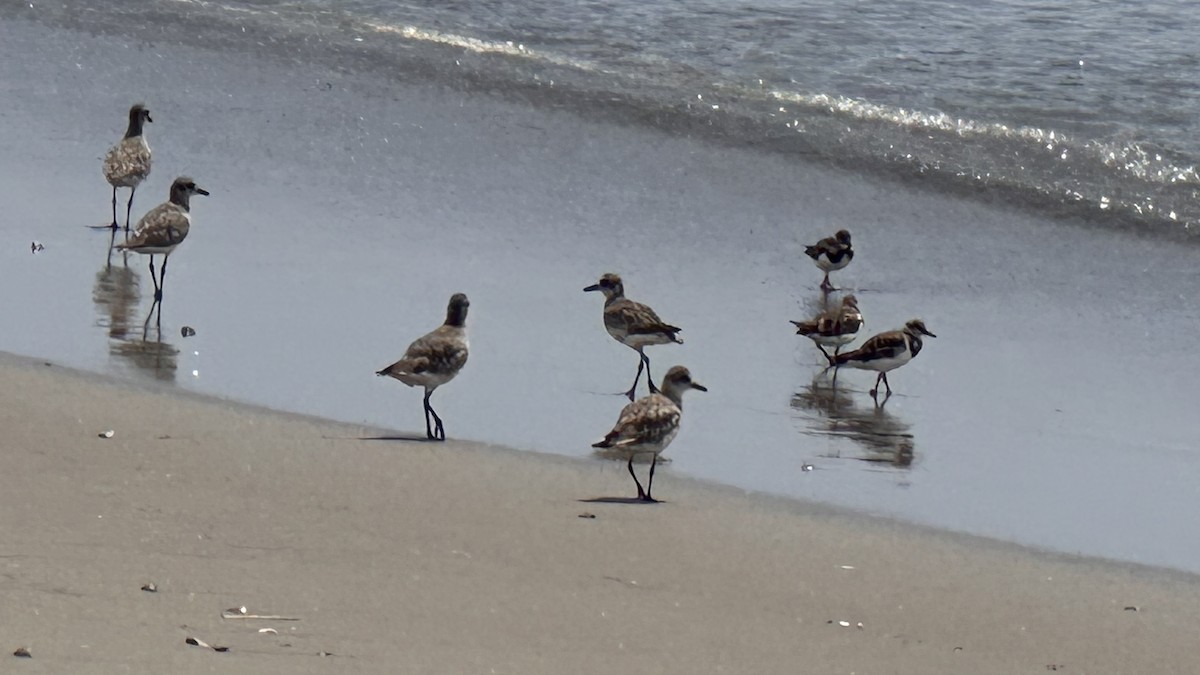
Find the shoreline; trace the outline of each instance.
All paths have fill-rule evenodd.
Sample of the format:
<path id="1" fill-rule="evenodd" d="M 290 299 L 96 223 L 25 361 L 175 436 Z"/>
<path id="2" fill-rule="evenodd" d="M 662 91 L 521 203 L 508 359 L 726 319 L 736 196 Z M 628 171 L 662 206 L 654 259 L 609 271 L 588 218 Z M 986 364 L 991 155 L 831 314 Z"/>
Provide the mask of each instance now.
<path id="1" fill-rule="evenodd" d="M 1058 550 L 946 528 L 846 506 L 764 491 L 743 489 L 731 484 L 671 471 L 671 461 L 660 462 L 656 482 L 670 483 L 696 496 L 711 496 L 744 503 L 748 507 L 766 509 L 780 514 L 833 520 L 849 528 L 867 526 L 878 532 L 896 530 L 1002 555 L 1028 556 L 1059 564 L 1102 567 L 1111 572 L 1200 585 L 1200 573 L 1180 568 Z M 325 427 L 369 435 L 369 440 L 426 443 L 421 431 L 415 427 L 409 430 L 353 422 L 282 409 L 193 390 L 183 389 L 167 384 L 96 372 L 55 363 L 47 359 L 0 350 L 0 371 L 13 368 L 35 371 L 45 368 L 87 384 L 144 394 L 153 394 L 201 405 L 221 407 L 308 426 Z M 610 468 L 618 475 L 617 482 L 628 481 L 623 460 L 603 458 L 595 455 L 577 456 L 450 436 L 445 444 L 474 453 L 497 453 L 518 461 L 528 458 L 579 473 L 595 470 L 608 476 Z M 647 467 L 637 463 L 639 472 Z"/>
<path id="2" fill-rule="evenodd" d="M 662 473 L 661 505 L 580 502 L 598 496 L 629 496 L 625 472 L 592 470 L 583 461 L 465 443 L 382 442 L 360 438 L 381 431 L 152 388 L 0 354 L 0 373 L 10 385 L 0 395 L 9 448 L 0 461 L 0 522 L 7 534 L 0 579 L 10 601 L 0 608 L 5 649 L 29 648 L 31 672 L 107 672 L 122 665 L 138 672 L 199 673 L 232 666 L 260 673 L 330 672 L 611 672 L 614 667 L 637 671 L 795 673 L 796 663 L 820 672 L 1192 672 L 1191 644 L 1200 625 L 1200 582 L 1193 576 L 1040 554 L 1016 546 L 941 533 L 745 494 Z M 222 610 L 239 607 L 298 620 L 223 620 Z M 223 655 L 184 643 L 187 636 L 231 650 Z"/>

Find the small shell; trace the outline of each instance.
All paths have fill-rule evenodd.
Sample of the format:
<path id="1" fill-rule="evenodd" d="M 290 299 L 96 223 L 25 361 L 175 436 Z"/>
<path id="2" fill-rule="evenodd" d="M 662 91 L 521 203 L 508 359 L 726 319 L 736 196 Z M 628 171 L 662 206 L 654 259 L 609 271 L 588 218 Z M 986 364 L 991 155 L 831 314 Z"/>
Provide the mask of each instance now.
<path id="1" fill-rule="evenodd" d="M 146 592 L 155 593 L 157 592 L 157 587 L 155 583 L 151 582 L 142 586 L 141 590 Z"/>
<path id="2" fill-rule="evenodd" d="M 257 633 L 266 634 L 278 634 L 277 630 L 273 628 L 260 628 Z"/>
<path id="3" fill-rule="evenodd" d="M 194 328 L 185 325 L 181 329 L 181 335 L 185 338 L 193 336 L 197 333 Z"/>
<path id="4" fill-rule="evenodd" d="M 32 658 L 30 651 L 25 647 L 20 647 L 13 652 L 13 656 L 21 658 Z"/>
<path id="5" fill-rule="evenodd" d="M 116 434 L 112 429 L 101 432 L 97 435 L 101 438 L 111 438 Z"/>
<path id="6" fill-rule="evenodd" d="M 850 622 L 846 621 L 842 620 L 844 621 L 839 621 L 838 624 L 843 627 L 848 627 L 850 626 Z"/>

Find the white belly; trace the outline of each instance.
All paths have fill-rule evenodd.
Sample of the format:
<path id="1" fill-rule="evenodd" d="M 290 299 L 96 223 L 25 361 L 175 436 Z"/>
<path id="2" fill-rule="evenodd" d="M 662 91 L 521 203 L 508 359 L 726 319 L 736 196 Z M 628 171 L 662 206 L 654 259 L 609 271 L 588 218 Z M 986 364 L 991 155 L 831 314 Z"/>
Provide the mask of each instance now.
<path id="1" fill-rule="evenodd" d="M 839 347 L 849 343 L 855 339 L 857 332 L 834 336 L 812 335 L 808 337 L 818 344 L 825 347 Z"/>
<path id="2" fill-rule="evenodd" d="M 452 380 L 458 372 L 448 374 L 438 373 L 403 373 L 393 376 L 408 386 L 417 386 L 432 389 L 445 384 Z"/>

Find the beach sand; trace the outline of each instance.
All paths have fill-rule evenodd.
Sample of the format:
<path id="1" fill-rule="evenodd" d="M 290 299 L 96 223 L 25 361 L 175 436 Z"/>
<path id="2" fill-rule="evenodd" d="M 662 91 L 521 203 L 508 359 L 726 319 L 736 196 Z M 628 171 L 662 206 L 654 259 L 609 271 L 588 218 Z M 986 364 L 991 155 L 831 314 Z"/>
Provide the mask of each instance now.
<path id="1" fill-rule="evenodd" d="M 584 502 L 588 498 L 630 496 L 632 484 L 616 465 L 451 441 L 443 444 L 396 440 L 391 432 L 252 408 L 156 386 L 130 384 L 5 354 L 0 359 L 0 420 L 6 440 L 0 458 L 0 589 L 0 671 L 28 673 L 172 672 L 659 673 L 1188 673 L 1195 672 L 1194 641 L 1200 626 L 1200 585 L 1189 575 L 1048 554 L 660 475 L 657 505 Z M 223 609 L 241 607 L 298 621 L 221 619 Z M 185 644 L 187 636 L 230 649 L 224 654 Z M 33 654 L 29 661 L 8 655 L 22 645 Z"/>

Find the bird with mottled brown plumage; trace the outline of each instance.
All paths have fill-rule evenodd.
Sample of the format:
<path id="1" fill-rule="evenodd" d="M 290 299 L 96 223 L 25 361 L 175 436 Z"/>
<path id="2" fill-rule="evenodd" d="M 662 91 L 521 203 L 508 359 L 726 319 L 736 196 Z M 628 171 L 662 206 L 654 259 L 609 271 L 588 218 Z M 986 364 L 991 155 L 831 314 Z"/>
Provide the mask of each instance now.
<path id="1" fill-rule="evenodd" d="M 144 135 L 144 124 L 152 121 L 150 113 L 143 103 L 136 103 L 130 109 L 127 129 L 124 137 L 109 149 L 103 163 L 103 174 L 112 187 L 112 229 L 117 230 L 117 188 L 130 188 L 130 193 L 127 208 L 125 231 L 129 230 L 132 203 L 136 189 L 149 174 L 151 169 L 151 151 Z"/>
<path id="2" fill-rule="evenodd" d="M 822 313 L 815 318 L 807 321 L 790 321 L 797 327 L 797 334 L 807 336 L 815 343 L 825 356 L 832 364 L 832 358 L 825 347 L 833 347 L 835 356 L 840 351 L 841 347 L 853 341 L 864 323 L 863 318 L 854 295 L 846 295 L 838 307 Z"/>
<path id="3" fill-rule="evenodd" d="M 676 336 L 682 329 L 663 322 L 654 310 L 646 305 L 625 298 L 622 279 L 618 274 L 606 273 L 600 279 L 598 283 L 584 288 L 584 292 L 601 291 L 606 298 L 603 314 L 605 328 L 614 339 L 638 352 L 640 359 L 637 374 L 631 388 L 626 394 L 630 400 L 634 401 L 637 384 L 644 368 L 646 372 L 650 392 L 655 394 L 656 390 L 649 371 L 649 360 L 644 351 L 645 346 L 672 343 L 682 344 L 683 340 Z"/>
<path id="4" fill-rule="evenodd" d="M 449 382 L 459 373 L 467 361 L 469 352 L 469 345 L 465 324 L 469 303 L 465 294 L 457 293 L 450 298 L 445 321 L 441 326 L 411 343 L 401 359 L 376 373 L 380 376 L 390 376 L 410 386 L 421 386 L 425 389 L 424 404 L 427 439 L 444 441 L 446 437 L 442 420 L 431 406 L 430 398 L 435 389 Z M 430 422 L 431 415 L 435 425 Z"/>
<path id="5" fill-rule="evenodd" d="M 134 233 L 123 243 L 118 244 L 116 248 L 150 256 L 150 269 L 155 288 L 155 300 L 161 300 L 167 262 L 170 254 L 188 235 L 191 223 L 190 197 L 194 195 L 208 196 L 209 192 L 197 186 L 193 179 L 183 176 L 175 179 L 171 186 L 168 201 L 156 206 L 141 218 Z M 160 277 L 155 278 L 154 257 L 157 253 L 164 256 Z"/>
<path id="6" fill-rule="evenodd" d="M 593 444 L 593 448 L 609 450 L 628 457 L 627 469 L 637 485 L 639 501 L 655 502 L 651 494 L 653 479 L 658 456 L 668 447 L 678 433 L 682 411 L 682 392 L 692 389 L 707 391 L 705 387 L 693 381 L 687 368 L 678 365 L 671 368 L 664 377 L 661 389 L 625 406 L 621 412 L 617 423 L 602 441 Z M 647 486 L 644 490 L 633 469 L 633 460 L 637 454 L 653 453 Z"/>

